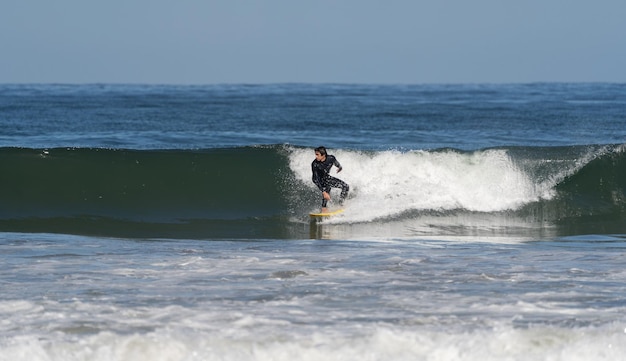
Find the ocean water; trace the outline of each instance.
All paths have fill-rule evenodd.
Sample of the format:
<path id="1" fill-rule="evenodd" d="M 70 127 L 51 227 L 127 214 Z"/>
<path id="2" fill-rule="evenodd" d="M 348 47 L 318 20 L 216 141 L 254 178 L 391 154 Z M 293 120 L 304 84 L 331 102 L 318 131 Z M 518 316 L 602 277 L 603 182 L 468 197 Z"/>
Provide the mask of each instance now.
<path id="1" fill-rule="evenodd" d="M 161 85 L 0 85 L 0 360 L 621 360 L 626 357 L 626 84 L 538 84 L 406 85 L 291 84 L 179 86 Z M 309 219 L 308 213 L 319 209 L 321 198 L 310 179 L 314 146 L 325 145 L 344 166 L 338 176 L 352 186 L 343 214 L 319 221 Z"/>

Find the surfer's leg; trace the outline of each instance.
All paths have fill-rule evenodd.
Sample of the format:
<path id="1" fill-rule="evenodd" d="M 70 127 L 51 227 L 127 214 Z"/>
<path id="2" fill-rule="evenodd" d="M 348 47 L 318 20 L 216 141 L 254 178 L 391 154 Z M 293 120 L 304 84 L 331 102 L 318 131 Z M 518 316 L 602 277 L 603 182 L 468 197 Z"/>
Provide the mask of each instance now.
<path id="1" fill-rule="evenodd" d="M 327 209 L 328 199 L 325 198 L 323 194 L 324 194 L 325 191 L 326 193 L 330 194 L 331 188 L 329 185 L 327 185 L 323 188 L 322 195 L 322 206 L 321 213 L 323 213 L 327 212 Z"/>
<path id="2" fill-rule="evenodd" d="M 331 177 L 328 178 L 327 184 L 331 187 L 337 188 L 341 188 L 340 200 L 340 204 L 344 203 L 343 202 L 346 198 L 348 194 L 349 190 L 349 185 L 343 181 L 337 178 Z"/>
<path id="3" fill-rule="evenodd" d="M 349 185 L 346 183 L 342 181 L 342 188 L 340 196 L 340 203 L 343 203 L 347 196 L 349 191 Z"/>

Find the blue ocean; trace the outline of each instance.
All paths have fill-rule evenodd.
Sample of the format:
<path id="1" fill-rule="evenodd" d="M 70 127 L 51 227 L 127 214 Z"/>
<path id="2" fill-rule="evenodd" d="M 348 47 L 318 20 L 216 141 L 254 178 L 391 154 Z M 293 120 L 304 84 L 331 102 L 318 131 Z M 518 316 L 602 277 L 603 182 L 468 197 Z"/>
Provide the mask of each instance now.
<path id="1" fill-rule="evenodd" d="M 173 85 L 50 84 L 0 85 L 0 360 L 8 360 L 386 360 L 626 360 L 626 84 L 527 83 L 523 84 L 407 85 L 294 84 L 177 86 Z M 344 170 L 332 174 L 351 185 L 340 215 L 314 220 L 308 214 L 319 210 L 322 196 L 310 179 L 315 147 L 322 145 L 339 160 Z M 339 209 L 337 188 L 331 194 L 330 209 Z"/>

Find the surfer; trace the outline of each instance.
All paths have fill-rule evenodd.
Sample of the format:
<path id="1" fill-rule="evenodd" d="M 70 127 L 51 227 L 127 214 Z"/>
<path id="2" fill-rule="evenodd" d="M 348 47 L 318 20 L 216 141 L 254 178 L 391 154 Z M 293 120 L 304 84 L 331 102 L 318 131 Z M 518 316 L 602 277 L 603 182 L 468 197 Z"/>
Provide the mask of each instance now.
<path id="1" fill-rule="evenodd" d="M 316 148 L 315 149 L 315 159 L 312 163 L 312 181 L 322 192 L 322 207 L 321 212 L 323 213 L 327 212 L 327 202 L 331 199 L 330 194 L 331 188 L 341 188 L 340 201 L 341 205 L 349 193 L 349 185 L 340 179 L 330 176 L 330 171 L 333 165 L 337 168 L 337 173 L 341 172 L 342 167 L 335 157 L 332 155 L 328 155 L 325 147 L 321 146 Z"/>

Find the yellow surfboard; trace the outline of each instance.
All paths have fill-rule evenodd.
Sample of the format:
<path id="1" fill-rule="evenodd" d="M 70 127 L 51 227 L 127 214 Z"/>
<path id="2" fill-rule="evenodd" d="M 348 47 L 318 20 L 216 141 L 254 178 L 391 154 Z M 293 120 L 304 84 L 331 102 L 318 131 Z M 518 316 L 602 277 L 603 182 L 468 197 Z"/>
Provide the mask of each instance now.
<path id="1" fill-rule="evenodd" d="M 345 211 L 343 210 L 345 209 L 339 209 L 331 212 L 317 213 L 310 213 L 310 216 L 314 218 L 319 217 L 327 217 L 339 214 Z"/>

